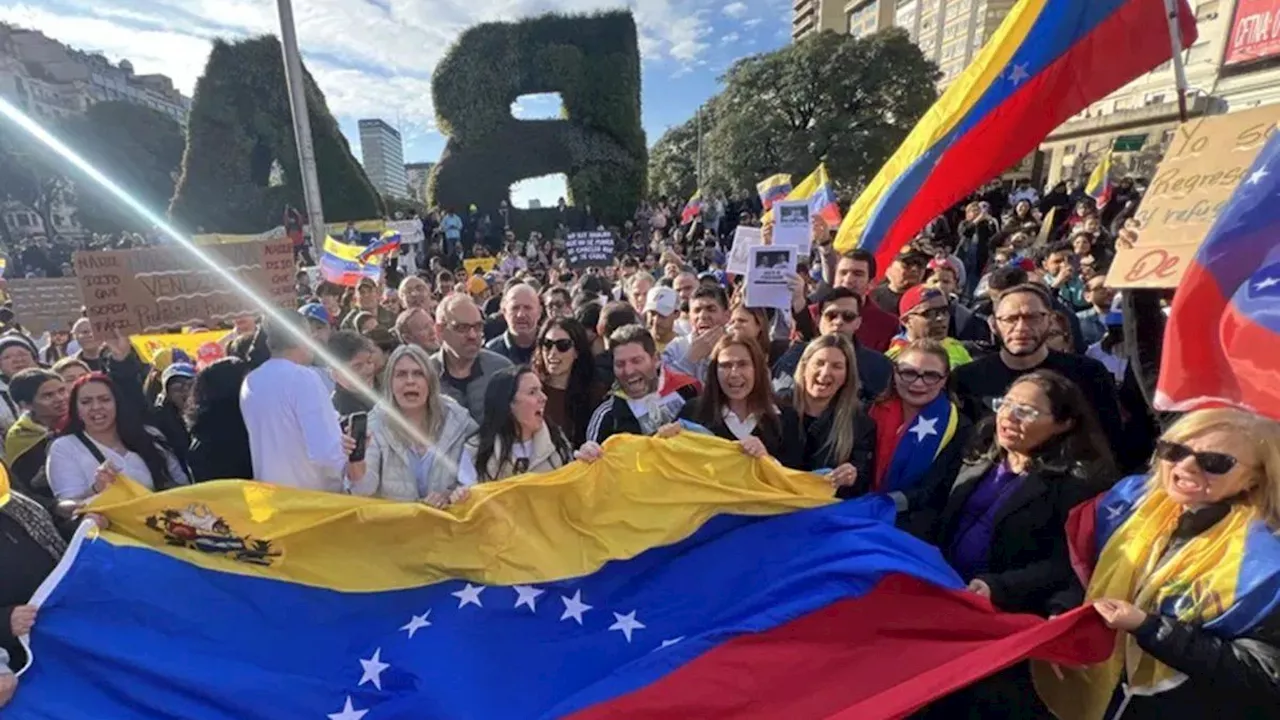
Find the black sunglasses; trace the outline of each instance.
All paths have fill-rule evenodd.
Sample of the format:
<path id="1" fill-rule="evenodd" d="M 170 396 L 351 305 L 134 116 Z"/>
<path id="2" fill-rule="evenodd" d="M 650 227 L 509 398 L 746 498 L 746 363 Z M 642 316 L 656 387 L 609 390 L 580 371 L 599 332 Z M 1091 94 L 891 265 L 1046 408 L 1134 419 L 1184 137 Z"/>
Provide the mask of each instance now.
<path id="1" fill-rule="evenodd" d="M 552 339 L 548 338 L 544 338 L 541 343 L 542 349 L 550 349 L 554 347 L 557 351 L 564 353 L 570 351 L 574 346 L 573 341 L 568 338 Z"/>
<path id="2" fill-rule="evenodd" d="M 858 319 L 858 313 L 851 311 L 845 311 L 831 310 L 823 313 L 823 318 L 833 321 L 838 319 L 846 323 L 852 322 Z"/>
<path id="3" fill-rule="evenodd" d="M 1189 457 L 1193 457 L 1196 463 L 1204 472 L 1214 475 L 1222 475 L 1228 473 L 1237 465 L 1238 461 L 1234 456 L 1225 453 L 1209 451 L 1195 451 L 1184 444 L 1160 440 L 1156 445 L 1156 454 L 1159 459 L 1175 464 Z"/>

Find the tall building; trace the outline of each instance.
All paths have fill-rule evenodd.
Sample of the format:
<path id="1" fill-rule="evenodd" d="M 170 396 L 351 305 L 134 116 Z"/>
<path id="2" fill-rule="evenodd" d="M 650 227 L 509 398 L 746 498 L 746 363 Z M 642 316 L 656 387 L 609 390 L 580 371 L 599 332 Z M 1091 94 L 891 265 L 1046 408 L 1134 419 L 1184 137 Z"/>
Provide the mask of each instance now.
<path id="1" fill-rule="evenodd" d="M 847 22 L 844 10 L 845 0 L 792 0 L 793 10 L 792 40 L 797 41 L 812 33 L 828 30 L 842 32 L 847 31 Z"/>
<path id="2" fill-rule="evenodd" d="M 845 29 L 848 33 L 856 38 L 861 38 L 894 25 L 896 5 L 894 0 L 846 0 L 844 7 L 845 11 L 846 25 Z"/>
<path id="3" fill-rule="evenodd" d="M 435 163 L 429 162 L 420 162 L 418 163 L 408 163 L 404 165 L 407 181 L 408 190 L 410 199 L 426 205 L 426 190 L 428 178 Z"/>
<path id="4" fill-rule="evenodd" d="M 404 198 L 409 195 L 408 182 L 403 159 L 403 147 L 401 135 L 397 130 L 381 119 L 360 119 L 358 123 L 363 165 L 370 180 L 382 195 L 399 198 Z"/>
<path id="5" fill-rule="evenodd" d="M 1112 150 L 1114 172 L 1149 178 L 1176 136 L 1180 122 L 1177 87 L 1171 62 L 1166 62 L 1095 103 L 1050 133 L 1040 148 L 1046 154 L 1047 182 L 1087 178 L 1108 150 Z M 1188 87 L 1187 106 L 1189 119 L 1280 102 L 1280 46 L 1271 31 L 1280 15 L 1280 3 L 1231 0 L 1191 0 L 1198 31 L 1196 43 L 1182 53 Z"/>
<path id="6" fill-rule="evenodd" d="M 893 24 L 906 29 L 914 42 L 919 46 L 926 57 L 937 63 L 942 74 L 939 85 L 944 88 L 957 78 L 971 62 L 1002 22 L 1016 0 L 900 0 L 893 13 Z"/>

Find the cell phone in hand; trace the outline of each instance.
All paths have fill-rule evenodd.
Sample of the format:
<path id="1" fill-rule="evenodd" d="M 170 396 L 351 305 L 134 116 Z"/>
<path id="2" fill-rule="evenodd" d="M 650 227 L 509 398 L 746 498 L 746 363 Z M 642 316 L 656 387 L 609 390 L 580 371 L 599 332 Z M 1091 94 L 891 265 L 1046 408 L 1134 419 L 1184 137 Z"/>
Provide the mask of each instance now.
<path id="1" fill-rule="evenodd" d="M 355 446 L 349 457 L 349 461 L 354 462 L 364 461 L 366 451 L 367 425 L 368 415 L 364 412 L 359 412 L 351 415 L 349 419 L 349 428 L 348 433 L 355 439 Z"/>

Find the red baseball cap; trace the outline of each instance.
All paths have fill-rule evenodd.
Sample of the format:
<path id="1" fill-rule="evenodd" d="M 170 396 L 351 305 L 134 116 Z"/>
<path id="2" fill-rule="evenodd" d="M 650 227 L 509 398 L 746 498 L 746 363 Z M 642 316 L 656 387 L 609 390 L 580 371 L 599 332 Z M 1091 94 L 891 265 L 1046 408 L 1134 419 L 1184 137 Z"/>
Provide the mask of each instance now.
<path id="1" fill-rule="evenodd" d="M 934 298 L 942 298 L 944 294 L 938 289 L 921 284 L 913 286 L 904 292 L 899 303 L 899 318 L 905 317 L 916 308 Z"/>

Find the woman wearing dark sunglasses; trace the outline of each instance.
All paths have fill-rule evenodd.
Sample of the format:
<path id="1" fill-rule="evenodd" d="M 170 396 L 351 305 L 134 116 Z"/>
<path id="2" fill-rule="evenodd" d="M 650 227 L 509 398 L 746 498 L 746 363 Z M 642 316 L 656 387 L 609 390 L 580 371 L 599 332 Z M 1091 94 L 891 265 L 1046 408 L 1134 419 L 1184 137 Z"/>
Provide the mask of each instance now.
<path id="1" fill-rule="evenodd" d="M 1280 424 L 1239 410 L 1217 409 L 1190 412 L 1173 425 L 1159 441 L 1150 474 L 1126 478 L 1105 494 L 1074 511 L 1067 527 L 1079 580 L 1061 598 L 1064 608 L 1088 602 L 1119 635 L 1110 660 L 1083 668 L 1056 672 L 1049 666 L 1034 668 L 1035 684 L 1046 704 L 1061 717 L 1113 717 L 1104 713 L 1124 702 L 1124 720 L 1199 718 L 1274 718 L 1280 705 L 1280 497 Z"/>
<path id="2" fill-rule="evenodd" d="M 877 428 L 876 464 L 872 487 L 875 492 L 888 493 L 897 505 L 899 526 L 917 535 L 925 536 L 946 503 L 951 484 L 962 464 L 964 450 L 972 433 L 972 423 L 962 414 L 947 390 L 949 359 L 947 350 L 937 340 L 914 340 L 899 351 L 895 365 L 893 380 L 885 393 L 868 411 Z"/>
<path id="3" fill-rule="evenodd" d="M 595 374 L 590 345 L 584 328 L 576 319 L 552 316 L 543 323 L 535 342 L 532 368 L 541 381 L 546 398 L 545 412 L 548 419 L 563 430 L 573 447 L 579 447 L 584 442 L 586 427 L 592 412 L 602 398 L 603 392 L 594 381 Z"/>

